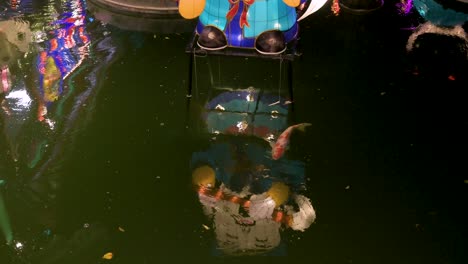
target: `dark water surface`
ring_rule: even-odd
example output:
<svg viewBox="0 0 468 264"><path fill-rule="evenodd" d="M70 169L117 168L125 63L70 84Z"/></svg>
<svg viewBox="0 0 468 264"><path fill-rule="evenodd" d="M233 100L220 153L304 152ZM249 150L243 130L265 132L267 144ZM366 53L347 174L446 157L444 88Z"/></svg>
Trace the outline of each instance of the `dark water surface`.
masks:
<svg viewBox="0 0 468 264"><path fill-rule="evenodd" d="M158 263L184 259L188 261L205 260L213 254L215 236L192 187L193 154L210 149L216 135L208 133L201 113L206 103L225 90L212 88L255 89L288 100L286 62L251 58L195 56L192 98L187 97L189 55L184 51L191 38L190 32L161 33L126 30L98 21L92 12L87 12L85 0L65 1L38 1L15 10L8 1L1 1L0 26L1 66L10 69L10 91L1 95L0 136L0 179L5 181L0 190L9 218L13 239L11 245L0 245L0 263ZM288 259L319 263L468 263L467 227L468 177L466 166L467 126L467 62L457 40L449 37L423 36L418 39L418 49L408 54L404 48L411 31L400 29L414 26L422 20L416 16L403 17L398 15L393 4L389 0L378 14L362 16L343 13L334 17L329 3L301 24L300 50L303 54L293 62L293 104L283 105L287 112L280 121L287 125L306 122L313 124L303 133L293 133L286 159L302 162L306 189L301 191L313 204L317 214L316 222L303 232L287 229L282 234L282 242ZM34 41L24 44L21 36L8 33L15 25ZM101 259L108 251L114 254L112 260ZM261 261L255 258L245 258L246 264ZM231 136L223 140L234 142L241 137ZM47 63L48 57L55 58L56 63Z"/></svg>

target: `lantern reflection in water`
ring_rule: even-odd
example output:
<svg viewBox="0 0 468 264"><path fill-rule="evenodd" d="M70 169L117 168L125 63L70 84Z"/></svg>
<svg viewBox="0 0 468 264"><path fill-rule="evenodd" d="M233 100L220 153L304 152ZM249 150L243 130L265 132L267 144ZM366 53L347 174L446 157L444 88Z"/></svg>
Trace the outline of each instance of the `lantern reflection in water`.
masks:
<svg viewBox="0 0 468 264"><path fill-rule="evenodd" d="M410 13L413 8L426 20L426 22L418 26L408 40L406 47L409 52L413 49L415 41L420 35L428 33L456 37L464 40L468 49L468 37L462 25L468 20L468 3L462 4L461 2L457 5L463 9L458 10L443 6L443 5L435 0L401 0L398 6L401 12L406 15ZM468 51L466 55L468 58Z"/></svg>
<svg viewBox="0 0 468 264"><path fill-rule="evenodd" d="M208 102L202 115L206 130L211 134L210 147L203 151L192 153L192 180L204 212L212 223L216 238L213 255L286 255L286 244L281 231L288 228L304 232L315 220L315 212L309 199L302 194L305 190L305 170L303 162L282 157L278 160L272 160L270 142L274 142L287 126L288 108L287 101L254 88L236 90L221 93Z"/></svg>

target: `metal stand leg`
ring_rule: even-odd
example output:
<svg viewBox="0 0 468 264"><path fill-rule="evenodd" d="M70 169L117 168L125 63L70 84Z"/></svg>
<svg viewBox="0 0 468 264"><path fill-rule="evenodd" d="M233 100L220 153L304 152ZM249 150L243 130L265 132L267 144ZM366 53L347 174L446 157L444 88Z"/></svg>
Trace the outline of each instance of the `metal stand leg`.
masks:
<svg viewBox="0 0 468 264"><path fill-rule="evenodd" d="M188 78L188 92L187 97L191 97L192 95L192 89L193 67L193 63L195 54L194 53L190 53L189 56L189 61Z"/></svg>
<svg viewBox="0 0 468 264"><path fill-rule="evenodd" d="M293 102L293 76L292 61L288 60L287 65L287 82L290 99L291 102Z"/></svg>

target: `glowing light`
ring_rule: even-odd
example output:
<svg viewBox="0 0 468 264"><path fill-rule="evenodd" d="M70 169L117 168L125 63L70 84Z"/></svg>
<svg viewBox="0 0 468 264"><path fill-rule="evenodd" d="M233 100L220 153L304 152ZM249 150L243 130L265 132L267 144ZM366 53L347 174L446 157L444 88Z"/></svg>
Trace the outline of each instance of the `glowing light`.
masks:
<svg viewBox="0 0 468 264"><path fill-rule="evenodd" d="M10 99L16 100L16 105L21 108L29 108L30 105L32 100L31 99L24 88L20 90L16 90L9 93L5 98ZM17 110L21 110L19 109L14 109Z"/></svg>
<svg viewBox="0 0 468 264"><path fill-rule="evenodd" d="M279 112L275 110L274 110L272 111L271 112L271 117L274 118L278 118Z"/></svg>
<svg viewBox="0 0 468 264"><path fill-rule="evenodd" d="M20 250L23 249L24 245L20 242L16 242L15 247Z"/></svg>

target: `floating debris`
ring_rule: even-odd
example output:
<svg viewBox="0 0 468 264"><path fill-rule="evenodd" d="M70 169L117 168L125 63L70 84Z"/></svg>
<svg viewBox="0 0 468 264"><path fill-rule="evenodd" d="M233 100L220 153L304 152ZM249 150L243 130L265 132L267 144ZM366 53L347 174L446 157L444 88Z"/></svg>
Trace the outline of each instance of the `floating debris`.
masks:
<svg viewBox="0 0 468 264"><path fill-rule="evenodd" d="M350 185L348 185L344 188L347 190L351 189L350 188Z"/></svg>
<svg viewBox="0 0 468 264"><path fill-rule="evenodd" d="M104 254L102 258L107 260L111 260L113 257L113 253L111 252L107 252L109 253Z"/></svg>
<svg viewBox="0 0 468 264"><path fill-rule="evenodd" d="M201 225L207 230L210 230L210 227L204 224Z"/></svg>
<svg viewBox="0 0 468 264"><path fill-rule="evenodd" d="M125 232L125 228L124 230L123 228L119 226L118 229L120 232Z"/></svg>

